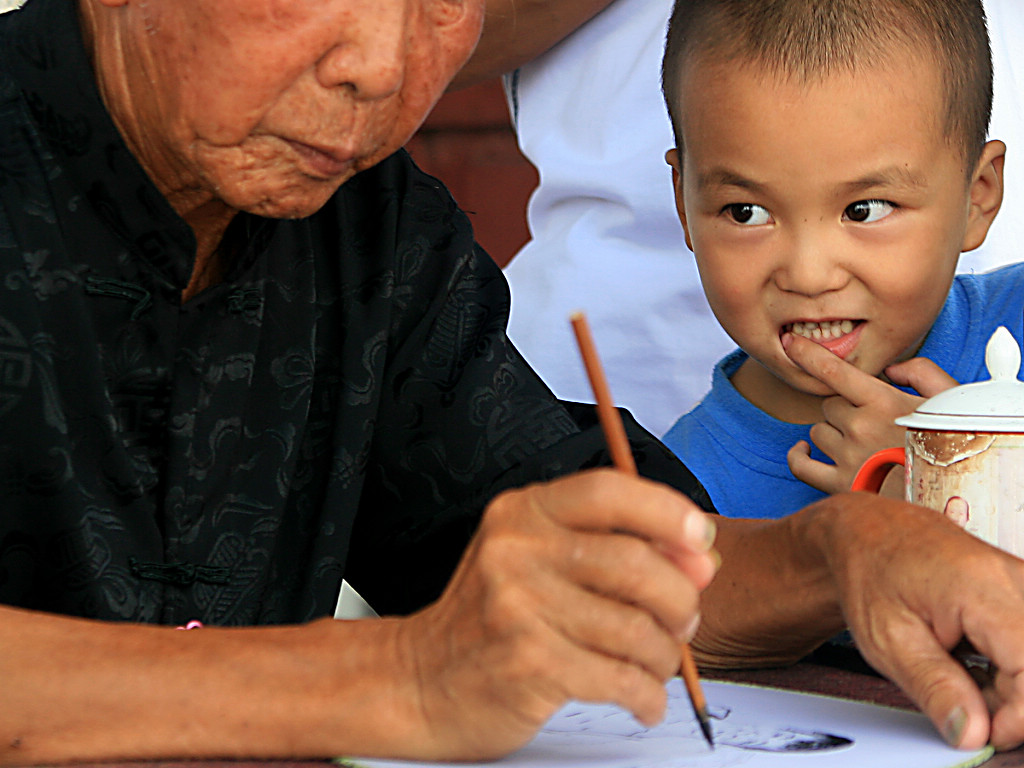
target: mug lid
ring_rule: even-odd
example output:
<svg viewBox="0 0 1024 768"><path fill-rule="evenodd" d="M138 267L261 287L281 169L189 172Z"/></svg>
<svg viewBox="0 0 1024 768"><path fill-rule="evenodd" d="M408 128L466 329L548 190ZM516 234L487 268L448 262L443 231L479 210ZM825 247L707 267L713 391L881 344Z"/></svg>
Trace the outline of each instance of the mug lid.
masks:
<svg viewBox="0 0 1024 768"><path fill-rule="evenodd" d="M949 431L1002 432L1024 432L1024 383L1017 379L1021 366L1021 350L1007 327L999 326L986 345L985 362L991 378L985 381L966 384L949 389L925 401L914 413L896 420L896 424L910 428Z"/></svg>

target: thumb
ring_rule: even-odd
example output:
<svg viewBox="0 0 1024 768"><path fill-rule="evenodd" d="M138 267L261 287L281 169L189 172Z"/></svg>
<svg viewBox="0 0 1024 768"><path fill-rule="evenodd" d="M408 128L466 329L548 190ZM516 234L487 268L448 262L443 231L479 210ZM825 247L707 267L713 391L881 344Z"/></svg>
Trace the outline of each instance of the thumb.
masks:
<svg viewBox="0 0 1024 768"><path fill-rule="evenodd" d="M891 365L885 369L885 375L893 383L900 386L913 388L916 392L925 398L929 398L953 387L958 386L958 382L931 360L923 357L919 357Z"/></svg>
<svg viewBox="0 0 1024 768"><path fill-rule="evenodd" d="M919 707L929 717L944 739L953 746L965 749L979 749L989 742L990 718L987 706L981 692L965 668L944 652L930 664L927 659L918 659L924 671L919 682L920 698L912 694Z"/></svg>
<svg viewBox="0 0 1024 768"><path fill-rule="evenodd" d="M959 663L929 635L913 645L916 651L912 658L902 657L897 667L886 670L890 678L904 690L933 723L945 740L953 746L965 749L978 749L988 743L990 731L990 717L983 695L963 665Z"/></svg>

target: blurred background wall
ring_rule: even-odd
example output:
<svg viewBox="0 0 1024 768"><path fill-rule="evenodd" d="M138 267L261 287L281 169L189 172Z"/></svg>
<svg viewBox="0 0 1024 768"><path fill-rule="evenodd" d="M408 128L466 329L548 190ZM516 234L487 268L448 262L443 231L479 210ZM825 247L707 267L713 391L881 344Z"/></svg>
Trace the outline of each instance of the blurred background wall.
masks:
<svg viewBox="0 0 1024 768"><path fill-rule="evenodd" d="M407 148L419 166L442 181L471 220L478 241L502 267L527 240L526 203L538 180L536 170L519 152L500 81L496 79L476 86L445 94Z"/></svg>

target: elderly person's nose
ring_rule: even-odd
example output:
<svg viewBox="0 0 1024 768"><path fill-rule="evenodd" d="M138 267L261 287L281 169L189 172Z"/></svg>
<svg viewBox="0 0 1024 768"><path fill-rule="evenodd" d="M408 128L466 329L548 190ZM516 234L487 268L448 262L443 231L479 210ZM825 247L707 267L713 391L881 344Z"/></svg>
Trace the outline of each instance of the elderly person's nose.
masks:
<svg viewBox="0 0 1024 768"><path fill-rule="evenodd" d="M380 8L390 7L387 11L382 10L369 14L356 25L356 29L347 29L343 36L316 64L316 77L325 88L346 87L351 89L357 97L372 100L386 97L398 91L404 81L409 39L405 3L380 3Z"/></svg>

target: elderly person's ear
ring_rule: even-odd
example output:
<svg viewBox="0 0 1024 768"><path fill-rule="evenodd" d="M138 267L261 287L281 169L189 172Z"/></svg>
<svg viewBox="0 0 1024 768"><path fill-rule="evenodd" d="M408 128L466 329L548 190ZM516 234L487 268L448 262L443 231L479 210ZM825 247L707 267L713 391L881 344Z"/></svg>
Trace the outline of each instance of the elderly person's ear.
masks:
<svg viewBox="0 0 1024 768"><path fill-rule="evenodd" d="M478 11L481 6L479 0L427 0L430 7L430 12L436 21L442 24L459 22L469 11Z"/></svg>

